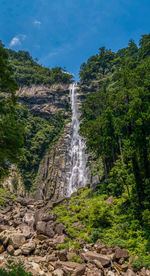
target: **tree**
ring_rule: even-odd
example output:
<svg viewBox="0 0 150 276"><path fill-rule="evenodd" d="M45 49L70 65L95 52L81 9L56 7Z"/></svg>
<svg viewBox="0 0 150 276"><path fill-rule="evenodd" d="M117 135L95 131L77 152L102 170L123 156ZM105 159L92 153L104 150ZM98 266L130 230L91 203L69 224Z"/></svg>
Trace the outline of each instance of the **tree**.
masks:
<svg viewBox="0 0 150 276"><path fill-rule="evenodd" d="M18 122L16 116L16 105L17 99L15 95L15 91L19 87L14 79L13 72L8 62L8 55L2 43L0 43L0 179L8 173L8 169L11 163L16 163L21 153L21 148L23 143L22 132L23 131L21 126Z"/></svg>

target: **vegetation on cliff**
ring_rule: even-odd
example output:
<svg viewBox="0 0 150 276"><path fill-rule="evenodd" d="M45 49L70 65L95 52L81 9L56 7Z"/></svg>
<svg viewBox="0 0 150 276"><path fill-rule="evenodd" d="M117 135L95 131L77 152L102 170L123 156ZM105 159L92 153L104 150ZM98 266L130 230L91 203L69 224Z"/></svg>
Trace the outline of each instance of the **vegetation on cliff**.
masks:
<svg viewBox="0 0 150 276"><path fill-rule="evenodd" d="M3 176L7 176L10 166L16 163L21 173L23 182L25 186L25 188L29 190L32 186L37 173L39 164L44 155L45 152L58 137L64 125L64 115L58 112L52 116L43 116L40 114L32 114L25 105L20 105L15 94L17 89L21 86L29 86L33 84L41 84L50 86L55 83L68 84L72 82L73 76L61 68L51 68L53 69L46 68L38 64L37 61L32 58L28 52L22 51L15 52L14 50L5 49L1 42L0 47L0 108L1 106L0 115L0 180ZM17 184L18 180L16 176L15 181L15 189L17 189Z"/></svg>
<svg viewBox="0 0 150 276"><path fill-rule="evenodd" d="M81 90L89 91L85 101L82 105L82 116L81 133L86 138L87 144L87 150L92 153L93 160L96 165L92 173L99 176L99 182L96 189L98 194L110 196L112 194L121 205L114 209L114 215L109 209L109 215L106 215L106 219L110 217L110 225L107 226L109 230L105 231L105 218L103 223L99 223L99 215L98 206L95 214L94 212L92 220L97 218L97 222L102 229L95 232L95 237L102 239L105 243L113 240L114 244L118 244L117 237L121 236L120 241L124 247L134 250L134 236L140 250L144 247L145 253L150 250L149 246L150 242L149 236L150 226L149 222L150 216L150 199L149 195L150 187L150 77L150 34L142 36L138 48L134 41L130 39L128 47L122 49L115 53L102 47L99 53L91 58L81 66L80 74L81 82ZM149 260L145 261L148 265Z"/></svg>
<svg viewBox="0 0 150 276"><path fill-rule="evenodd" d="M65 121L63 116L60 112L51 118L47 117L35 116L29 112L25 106L22 106L22 108L18 110L18 115L19 121L24 127L24 140L23 153L19 160L18 165L23 178L23 182L27 190L33 187L34 180L37 174L40 162L42 159L45 153L55 140L56 140L64 126Z"/></svg>
<svg viewBox="0 0 150 276"><path fill-rule="evenodd" d="M3 46L3 45L0 41L0 179L7 175L10 163L17 163L21 154L21 150L23 143L23 130L21 124L20 124L16 115L17 103L15 92L18 87L17 83L14 79L14 75L11 67L8 63L8 59L9 57Z"/></svg>
<svg viewBox="0 0 150 276"><path fill-rule="evenodd" d="M18 51L18 52L8 49L7 50L7 51L9 55L9 62L15 74L15 79L17 82L19 86L29 86L33 84L37 84L37 85L41 84L46 85L51 85L55 83L57 83L70 84L73 80L73 76L60 67L56 67L51 69L45 67L39 64L37 59L34 60L30 55L29 52L23 51Z"/></svg>
<svg viewBox="0 0 150 276"><path fill-rule="evenodd" d="M103 162L103 166L104 174L102 180L102 184L99 185L99 189L103 190L118 196L127 190L129 197L133 197L140 211L141 207L150 209L149 186L150 188L150 135L150 82L149 78L150 70L150 35L144 35L140 41L139 50L134 42L130 41L128 47L118 51L116 54L101 47L100 54L95 57L99 62L99 66L95 78L101 80L101 87L96 93L89 93L82 107L82 122L81 129L82 135L86 137L88 149L94 152L96 158L101 158ZM86 73L89 67L92 72L95 70L95 61L93 57L93 61L88 61L86 66L81 67L80 75L83 81L87 81Z"/></svg>

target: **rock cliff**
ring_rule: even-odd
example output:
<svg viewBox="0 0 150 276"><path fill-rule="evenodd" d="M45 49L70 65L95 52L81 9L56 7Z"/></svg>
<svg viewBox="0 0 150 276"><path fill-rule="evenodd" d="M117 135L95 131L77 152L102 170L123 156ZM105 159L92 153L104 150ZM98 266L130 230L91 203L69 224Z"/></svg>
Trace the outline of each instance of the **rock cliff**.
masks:
<svg viewBox="0 0 150 276"><path fill-rule="evenodd" d="M33 85L30 87L25 86L20 88L17 92L18 99L21 105L25 105L33 116L37 116L47 118L52 118L60 112L63 114L64 118L70 118L71 114L70 110L69 91L69 85L56 84L58 85L47 86L41 85ZM36 179L36 188L37 186L36 198L42 198L43 196L47 196L51 197L55 195L56 199L58 196L58 192L63 189L64 181L64 175L68 167L67 146L69 142L69 123L60 135L59 141L55 141L48 151L47 149L45 156L41 162L38 172L38 176ZM10 191L22 195L26 195L28 194L22 182L23 182L19 170L12 164L10 167L10 176L3 181L2 186L6 188ZM58 186L60 186L60 190L58 191ZM60 154L60 158L58 157ZM52 185L50 184L52 181ZM38 191L41 189L39 193ZM62 167L65 166L66 168ZM50 143L51 146L51 140Z"/></svg>
<svg viewBox="0 0 150 276"><path fill-rule="evenodd" d="M19 98L20 103L23 104L27 105L28 109L35 115L47 116L51 116L55 115L58 111L60 111L64 112L66 116L68 115L69 107L69 87L68 85L64 85L58 84L60 85L55 85L48 87L49 86L39 85L32 85L31 87L27 87L25 86L21 88L17 91L17 95Z"/></svg>
<svg viewBox="0 0 150 276"><path fill-rule="evenodd" d="M67 181L69 177L70 167L70 156L69 152L70 148L67 146L72 143L71 142L71 123L67 123L60 137L47 152L41 162L38 173L35 183L36 189L36 193L35 197L36 199L37 200L45 198L52 199L50 198L56 199L61 198L65 196L67 196Z"/></svg>

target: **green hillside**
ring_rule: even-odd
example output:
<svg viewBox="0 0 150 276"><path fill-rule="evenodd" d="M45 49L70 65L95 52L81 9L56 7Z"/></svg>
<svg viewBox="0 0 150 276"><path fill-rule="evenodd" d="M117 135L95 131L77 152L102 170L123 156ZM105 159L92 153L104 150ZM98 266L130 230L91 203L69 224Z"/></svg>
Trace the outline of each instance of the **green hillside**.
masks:
<svg viewBox="0 0 150 276"><path fill-rule="evenodd" d="M29 86L33 84L37 84L37 85L41 84L46 85L51 85L55 83L59 83L68 84L72 82L73 80L73 76L60 67L56 67L51 69L45 67L39 64L35 58L35 60L30 56L29 52L23 51L18 51L18 52L8 49L7 48L7 52L9 55L9 62L13 70L15 75L15 79L17 82L19 86Z"/></svg>

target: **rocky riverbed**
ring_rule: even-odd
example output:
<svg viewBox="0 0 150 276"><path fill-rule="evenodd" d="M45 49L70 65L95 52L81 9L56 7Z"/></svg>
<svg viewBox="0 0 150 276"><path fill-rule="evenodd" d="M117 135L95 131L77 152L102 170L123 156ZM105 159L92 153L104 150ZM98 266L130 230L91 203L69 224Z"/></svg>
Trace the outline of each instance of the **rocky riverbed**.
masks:
<svg viewBox="0 0 150 276"><path fill-rule="evenodd" d="M76 248L73 246L68 249L60 249L66 238L68 238L64 225L57 222L57 218L53 211L53 207L61 203L61 200L57 201L45 201L41 200L37 201L20 197L14 200L10 198L7 207L1 209L0 214L0 268L7 268L9 260L13 260L16 263L21 261L24 265L25 269L35 275L52 276L65 276L69 275L78 276L98 276L107 275L111 276L120 275L132 276L137 275L146 276L150 275L150 271L143 268L138 272L134 272L131 265L132 259L129 255L128 251L119 247L111 248L97 242L94 244L87 244L81 240L77 240L80 244L80 248Z"/></svg>

